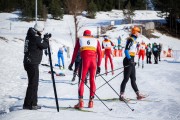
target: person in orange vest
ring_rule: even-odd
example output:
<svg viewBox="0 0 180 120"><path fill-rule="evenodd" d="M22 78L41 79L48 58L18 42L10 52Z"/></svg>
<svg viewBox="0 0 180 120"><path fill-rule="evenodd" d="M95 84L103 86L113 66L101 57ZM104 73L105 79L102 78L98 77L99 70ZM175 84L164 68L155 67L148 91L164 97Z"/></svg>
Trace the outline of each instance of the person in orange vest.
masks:
<svg viewBox="0 0 180 120"><path fill-rule="evenodd" d="M140 93L136 83L136 71L135 67L136 63L134 62L136 54L136 44L137 44L136 40L140 34L140 28L136 26L132 28L130 37L127 38L127 40L124 52L125 54L125 58L123 59L124 73L124 78L121 84L120 89L120 96L119 100L124 101L128 100L126 99L124 94L125 92L125 88L127 83L130 77L131 81L131 85L133 89L137 96L137 99L140 100L146 97L145 95L141 94Z"/></svg>
<svg viewBox="0 0 180 120"><path fill-rule="evenodd" d="M142 39L141 45L140 43L138 55L139 56L138 61L138 68L140 65L140 59L142 56L142 68L144 68L144 60L146 48L147 47L144 41Z"/></svg>
<svg viewBox="0 0 180 120"><path fill-rule="evenodd" d="M110 39L109 41L107 34L106 36L105 34L104 39L102 43L102 48L105 49L105 71L107 76L107 62L109 58L111 66L112 74L113 76L114 72L114 70L113 72L114 68L112 57L113 53L112 55L112 49L111 51L112 47L113 45L114 47L114 45Z"/></svg>
<svg viewBox="0 0 180 120"><path fill-rule="evenodd" d="M83 96L84 92L84 85L87 72L89 71L89 75L90 79L89 78L90 88L90 96L89 101L88 108L92 108L93 106L93 101L95 93L96 88L95 81L95 75L100 73L100 68L102 57L100 42L95 38L91 36L91 31L89 30L85 30L83 36L77 39L73 54L71 62L68 68L70 70L72 70L73 63L74 63L79 50L80 50L80 53L82 61L81 79L79 86L79 91L78 89L79 96L79 100L78 104L75 105L74 108L79 109L83 108L84 106Z"/></svg>

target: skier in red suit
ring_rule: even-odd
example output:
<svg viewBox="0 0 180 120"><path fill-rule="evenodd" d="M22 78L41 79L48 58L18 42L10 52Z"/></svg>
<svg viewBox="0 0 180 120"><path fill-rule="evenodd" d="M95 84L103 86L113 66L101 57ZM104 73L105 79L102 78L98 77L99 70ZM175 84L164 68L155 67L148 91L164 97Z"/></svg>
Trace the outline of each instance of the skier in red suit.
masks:
<svg viewBox="0 0 180 120"><path fill-rule="evenodd" d="M112 50L111 49L113 45L114 47L114 45L111 40L110 41L106 35L104 37L104 41L102 43L102 48L105 49L105 71L107 76L107 62L109 58L111 66L112 74L113 76L114 72L114 70L113 72L114 68L112 57Z"/></svg>
<svg viewBox="0 0 180 120"><path fill-rule="evenodd" d="M88 107L91 108L93 107L93 101L96 88L95 81L95 75L100 73L100 66L102 58L101 51L101 47L99 41L95 38L91 36L91 31L89 30L85 30L83 35L84 36L77 39L73 54L71 62L68 68L70 69L68 70L72 70L72 66L78 53L79 48L80 50L80 54L82 59L82 63L81 80L79 86L79 91L78 89L79 97L79 103L73 107L80 109L84 107L83 97L84 89L85 78L88 71L89 71L90 81L89 79L90 85L90 95Z"/></svg>
<svg viewBox="0 0 180 120"><path fill-rule="evenodd" d="M139 57L138 62L138 66L140 66L140 62L139 64L140 61L141 56L142 58L142 68L144 68L144 60L146 47L147 47L144 41L142 41L140 45L138 55Z"/></svg>

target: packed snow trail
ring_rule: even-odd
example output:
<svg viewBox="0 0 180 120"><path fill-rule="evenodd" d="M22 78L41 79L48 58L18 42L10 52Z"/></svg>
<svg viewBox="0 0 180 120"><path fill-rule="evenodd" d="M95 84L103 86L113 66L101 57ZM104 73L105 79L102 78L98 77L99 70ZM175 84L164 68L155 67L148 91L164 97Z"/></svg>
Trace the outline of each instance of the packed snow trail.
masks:
<svg viewBox="0 0 180 120"><path fill-rule="evenodd" d="M40 110L35 111L21 110L10 112L1 119L4 120L38 119L46 119L50 118L55 120L60 118L65 119L92 119L96 120L109 119L120 119L120 118L125 120L136 119L136 120L143 119L152 120L150 119L161 120L175 120L180 116L178 116L180 108L180 98L178 97L179 85L178 77L180 72L178 69L174 70L174 67L180 66L180 63L170 63L167 61L161 61L158 65L152 64L145 64L147 68L141 69L137 69L137 83L140 90L144 93L148 93L149 97L143 101L137 101L137 104L128 104L136 110L133 113L123 102L115 101L107 102L109 101L104 101L106 105L114 109L112 111L108 111L102 103L96 98L94 103L95 105L93 109L86 109L94 112L85 112L67 109L68 110L63 109L69 106L74 106L78 102L77 93L77 85L71 85L72 72L67 70L66 73L69 74L65 77L56 77L56 83L57 87L58 99L60 107L60 111L61 112L57 113L55 103L52 84L50 74L42 72L43 75L41 76L39 90L39 104L45 106ZM117 97L117 95L111 89L108 85L105 85L96 92L98 96L102 99L109 99ZM119 91L119 87L122 80L122 74L119 77L111 81L110 83L115 90ZM127 97L132 99L136 97L130 85L130 82L128 82L126 92ZM89 95L89 89L85 86L84 102L85 100L85 107L87 107ZM18 106L22 107L24 96L20 96L18 102L18 103L13 106ZM105 82L99 76L96 81L98 87ZM115 65L122 65L122 59L114 58ZM108 80L113 76L109 75L105 77ZM40 68L43 70L47 70L47 68L43 66ZM116 71L115 74L116 74L120 71ZM155 101L159 99L161 101ZM173 75L173 79L171 79ZM103 66L102 71L103 73ZM150 102L148 101L153 100Z"/></svg>

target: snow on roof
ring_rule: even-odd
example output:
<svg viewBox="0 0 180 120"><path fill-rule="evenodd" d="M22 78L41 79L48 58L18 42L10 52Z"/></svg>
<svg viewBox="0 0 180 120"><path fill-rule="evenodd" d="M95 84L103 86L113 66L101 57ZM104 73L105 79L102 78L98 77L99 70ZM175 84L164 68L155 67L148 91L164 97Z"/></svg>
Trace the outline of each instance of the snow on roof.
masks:
<svg viewBox="0 0 180 120"><path fill-rule="evenodd" d="M157 12L159 12L159 11L143 10L137 10L133 13L135 13L135 17L134 15L133 20L160 20L165 19L160 17L159 17ZM105 12L98 12L96 18L97 19L104 19L102 20L113 19L111 20L116 19L124 19L123 11L121 10L111 10L113 11Z"/></svg>

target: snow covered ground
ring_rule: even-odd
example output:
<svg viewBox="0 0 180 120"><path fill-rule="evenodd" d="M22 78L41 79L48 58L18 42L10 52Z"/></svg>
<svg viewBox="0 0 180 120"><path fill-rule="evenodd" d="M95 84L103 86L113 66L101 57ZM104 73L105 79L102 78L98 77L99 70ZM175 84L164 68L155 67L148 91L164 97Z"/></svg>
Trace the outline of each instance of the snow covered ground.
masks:
<svg viewBox="0 0 180 120"><path fill-rule="evenodd" d="M85 108L86 110L90 110L94 112L85 112L69 109L65 109L66 107L73 106L78 102L78 98L77 94L78 88L77 84L75 85L71 85L71 81L73 73L67 69L71 59L65 55L65 70L60 70L54 66L54 71L66 73L66 77L61 77L55 76L60 112L57 112L55 102L52 82L50 74L46 73L51 69L40 65L40 75L38 97L38 103L43 106L41 110L33 111L25 110L21 110L27 86L27 76L23 66L23 50L24 40L28 28L34 26L35 22L23 22L17 20L18 16L16 13L0 13L0 74L1 72L0 81L0 119L3 120L57 120L61 119L66 120L77 120L81 119L92 120L120 120L118 119L126 120L180 120L180 83L179 79L180 75L180 63L174 62L172 58L164 58L157 64L145 64L145 69L137 68L137 84L141 92L150 95L143 101L133 101L128 105L132 108L136 110L132 112L125 103L117 101L103 101L108 107L114 109L110 112L95 96L94 108L92 109ZM65 45L70 47L70 55L73 51L73 43L74 39L71 39L70 32L73 32L74 27L73 22L73 17L69 15L65 15L62 21L58 21L49 19L44 23L45 27L44 33L48 32L52 33L51 44L52 50L53 64L57 63L57 51L60 46ZM80 18L84 21L80 23L85 26L80 30L79 34L80 36L85 29L90 29L95 36L96 34L96 27L104 20L110 20L114 19L115 13L119 15L122 11L110 12L99 12L96 19ZM174 50L180 50L180 40L163 35L156 32L155 33L159 38L149 40L143 36L140 37L138 41L144 40L147 43L151 43L155 42L163 44L163 49L170 47ZM116 25L117 28L107 32L107 33L114 43L117 44L117 38L121 36L123 45L125 44L125 40L129 33L123 30L124 27L129 25ZM116 71L113 77L110 73L106 76L98 77L96 81L97 88L106 82L103 79L109 80L123 70L121 69L117 69L122 67L122 63L123 57L116 58L113 58ZM101 99L118 98L115 92L106 84L95 92ZM110 84L119 94L121 81L123 80L123 75L122 73L110 82ZM131 87L130 82L127 83L126 90L126 96L130 98L134 98L136 97ZM87 107L89 95L89 91L87 87L85 87L84 99L85 103L85 107ZM143 19L149 19L154 17L158 19L154 14L150 14L144 17L142 11L136 13L141 15ZM104 58L101 65L101 73L104 73ZM44 54L42 63L47 63L47 58ZM102 41L102 37L98 40Z"/></svg>

